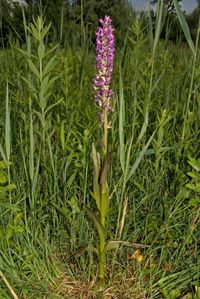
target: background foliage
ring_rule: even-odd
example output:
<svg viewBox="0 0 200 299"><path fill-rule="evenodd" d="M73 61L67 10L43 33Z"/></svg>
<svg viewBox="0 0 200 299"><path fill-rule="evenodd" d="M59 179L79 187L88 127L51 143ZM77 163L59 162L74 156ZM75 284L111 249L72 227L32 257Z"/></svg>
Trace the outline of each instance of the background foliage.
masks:
<svg viewBox="0 0 200 299"><path fill-rule="evenodd" d="M37 17L38 14L43 14L47 23L51 22L52 23L48 38L50 42L58 42L62 45L71 45L76 42L83 43L84 36L94 41L94 35L96 26L97 26L99 17L106 14L111 16L116 30L117 40L119 43L121 39L119 37L125 34L132 21L136 16L140 18L144 24L147 23L147 12L136 12L128 0L83 0L85 1L77 0L57 0L56 5L54 0L29 0L23 1L23 5L18 4L20 3L4 0L0 0L0 47L7 47L9 40L18 39L22 44L25 40L25 33L23 23L23 13L26 18L28 24L32 21L33 17ZM180 36L181 29L175 13L173 2L172 0L164 1L165 21L163 24L162 35L163 39L167 34L169 39L174 40L181 37ZM193 39L195 39L198 25L199 13L199 1L197 1L197 7L191 14L187 15L188 23L189 24ZM157 0L150 1L153 6L151 6L156 8ZM155 20L155 10L152 10L152 16ZM181 4L181 0L177 1Z"/></svg>

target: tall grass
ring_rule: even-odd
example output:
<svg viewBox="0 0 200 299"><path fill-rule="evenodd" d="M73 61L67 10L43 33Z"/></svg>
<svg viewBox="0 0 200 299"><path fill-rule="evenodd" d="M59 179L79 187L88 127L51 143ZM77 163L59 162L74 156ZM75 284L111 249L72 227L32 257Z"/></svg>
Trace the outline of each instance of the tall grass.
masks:
<svg viewBox="0 0 200 299"><path fill-rule="evenodd" d="M98 291L90 284L96 280L96 261L92 251L92 246L97 240L90 223L78 204L80 200L93 207L90 196L92 188L92 166L90 154L92 142L100 137L97 129L98 125L93 99L92 86L94 54L83 38L83 48L71 49L62 49L47 45L44 32L48 31L48 25L35 21L27 31L27 44L20 48L15 43L8 49L0 52L1 109L0 114L0 128L1 158L8 167L6 171L7 183L16 185L16 189L8 192L0 193L0 269L19 298L57 298L84 297L84 290L90 288L92 298L100 298L100 292L108 293L107 289ZM135 20L128 32L124 49L117 49L113 87L115 91L113 123L109 140L113 157L109 180L110 189L109 236L113 240L120 238L129 246L118 247L114 257L112 251L108 257L107 284L112 290L113 298L174 298L186 294L197 298L199 283L198 250L199 240L199 206L189 204L190 199L194 196L194 190L187 189L185 185L190 179L187 174L191 167L187 162L189 155L198 158L199 138L199 51L197 46L193 57L190 50L185 44L183 49L167 41L158 40L161 26L162 5L159 12L156 33L151 43L149 39L152 35L151 27L149 37L139 21ZM0 280L0 294L2 298L10 298L10 292L3 280ZM83 282L88 286L84 289L82 284L82 294L76 295L76 288Z"/></svg>

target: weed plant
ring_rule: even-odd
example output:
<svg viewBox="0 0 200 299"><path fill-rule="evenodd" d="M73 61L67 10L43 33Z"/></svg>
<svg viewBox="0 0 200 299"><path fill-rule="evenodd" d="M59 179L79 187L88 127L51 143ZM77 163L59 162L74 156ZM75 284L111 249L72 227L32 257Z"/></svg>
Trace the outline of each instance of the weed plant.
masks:
<svg viewBox="0 0 200 299"><path fill-rule="evenodd" d="M27 30L26 44L21 47L12 42L10 48L0 52L0 82L2 87L0 93L1 108L0 113L0 241L0 298L22 298L87 298L99 298L104 295L113 298L198 298L199 288L200 267L198 257L199 237L199 176L191 168L198 171L195 161L199 161L200 136L199 131L200 114L199 79L200 74L198 41L192 46L185 23L184 29L189 45L178 45L159 39L162 22L162 1L158 11L155 35L149 23L149 36L138 20L134 21L124 41L124 47L116 49L116 56L113 83L115 112L113 113L109 139L112 160L109 178L110 194L110 207L108 221L108 235L111 240L121 239L127 246L118 246L117 250L108 254L106 273L106 284L104 289L99 289L96 280L96 258L91 248L97 240L92 224L80 207L80 201L94 209L94 204L91 200L92 180L91 143L100 139L92 88L94 52L88 44L84 50L79 47L62 49L57 46L47 44L45 36L49 27L41 19L35 20Z"/></svg>

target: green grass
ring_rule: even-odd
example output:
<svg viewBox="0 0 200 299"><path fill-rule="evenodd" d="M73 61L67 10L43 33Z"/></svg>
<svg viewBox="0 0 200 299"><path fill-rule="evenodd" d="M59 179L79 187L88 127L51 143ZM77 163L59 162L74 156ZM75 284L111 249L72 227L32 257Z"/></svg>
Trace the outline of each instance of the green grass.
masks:
<svg viewBox="0 0 200 299"><path fill-rule="evenodd" d="M98 239L92 224L80 207L82 201L93 209L95 204L90 193L92 189L92 173L91 146L94 141L99 148L100 134L93 97L92 87L94 55L91 45L86 49L61 49L57 47L44 58L44 69L54 54L56 63L49 72L49 77L58 79L48 89L48 100L44 108L38 93L42 88L41 77L36 74L28 61L32 55L33 63L39 68L40 59L37 52L38 40L31 37L19 52L18 46L14 44L8 49L0 52L0 82L2 87L0 93L1 106L0 115L0 140L5 157L0 158L11 162L7 170L7 184L15 184L16 188L12 191L0 193L0 269L12 288L20 298L87 298L130 298L198 298L199 274L198 248L199 244L199 205L189 205L190 199L198 195L184 186L191 180L187 173L192 168L188 163L188 156L198 157L200 144L199 125L200 121L199 82L199 49L193 55L187 45L182 46L159 40L159 26L153 45L139 23L135 21L128 33L127 43L124 48L116 50L115 70L113 82L115 111L112 118L109 140L112 159L109 181L111 199L108 221L108 235L111 239L120 238L124 241L146 245L140 248L141 263L134 254L136 246L122 246L108 254L105 289L98 288L97 275L97 260L92 248ZM12 298L8 287L0 277L0 298ZM46 45L45 51L51 50L54 46Z"/></svg>

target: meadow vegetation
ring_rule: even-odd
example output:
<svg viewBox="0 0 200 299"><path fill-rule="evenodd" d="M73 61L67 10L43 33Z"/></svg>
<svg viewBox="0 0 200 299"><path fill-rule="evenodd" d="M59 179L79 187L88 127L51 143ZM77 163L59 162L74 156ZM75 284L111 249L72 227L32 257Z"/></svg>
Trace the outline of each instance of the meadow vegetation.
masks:
<svg viewBox="0 0 200 299"><path fill-rule="evenodd" d="M111 240L122 240L122 244L109 251L107 256L105 285L99 286L97 273L98 263L93 247L97 241L97 233L83 208L83 204L95 211L95 202L91 194L93 186L92 143L99 149L101 137L92 84L94 73L94 39L84 39L86 28L82 27L82 40L65 48L48 42L49 24L37 17L30 26L23 22L26 29L26 43L21 45L13 41L8 48L0 51L0 99L1 103L0 116L0 299L16 298L40 299L73 298L186 298L200 298L199 278L200 274L199 250L200 240L200 158L199 154L200 142L200 74L198 32L195 45L190 38L186 25L183 21L183 30L186 37L186 43L175 43L159 39L162 24L162 5L158 11L155 32L150 21L146 26L135 18L116 46L113 82L112 87L114 91L113 104L112 126L109 130L109 148L112 157L109 176L110 209L107 219L107 234Z"/></svg>

